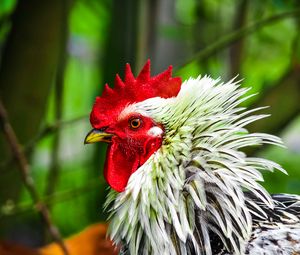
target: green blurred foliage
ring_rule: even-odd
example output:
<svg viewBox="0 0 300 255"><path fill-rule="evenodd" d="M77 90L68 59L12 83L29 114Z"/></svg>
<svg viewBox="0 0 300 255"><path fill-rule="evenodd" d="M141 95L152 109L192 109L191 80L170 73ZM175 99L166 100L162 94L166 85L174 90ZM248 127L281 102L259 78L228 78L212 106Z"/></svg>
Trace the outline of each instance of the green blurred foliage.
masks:
<svg viewBox="0 0 300 255"><path fill-rule="evenodd" d="M257 102L262 96L266 96L269 90L278 85L280 81L291 67L291 60L298 54L293 47L300 44L296 39L299 33L297 21L292 17L267 25L240 40L242 44L241 50L230 44L203 59L194 59L198 52L204 50L233 31L278 13L295 10L299 6L296 1L270 0L266 1L229 0L222 1L216 0L177 0L175 1L156 2L156 8L151 1L137 1L139 8L145 10L143 4L148 3L147 8L152 3L154 7L146 9L149 16L148 22L143 23L145 31L153 31L144 38L138 32L134 39L138 42L153 44L154 51L145 53L136 63L142 62L149 57L153 58L153 69L161 71L160 64L166 67L173 59L176 73L184 79L201 75L208 74L215 78L220 77L225 79L232 78L230 56L230 50L240 51L241 57L233 60L238 62L239 69L234 73L243 79L243 86L252 87L251 93L260 93L248 101L248 107ZM123 56L116 56L115 52L107 52L109 36L119 32L110 29L116 14L114 1L97 1L75 0L72 5L68 20L67 62L64 77L62 120L70 120L77 117L86 116L82 119L62 126L60 130L59 155L59 177L55 184L55 193L43 199L49 203L54 221L65 237L94 222L104 220L106 216L102 208L107 188L102 173L105 151L105 147L83 146L83 140L90 127L88 118L95 96L100 94L104 83L107 58L126 60ZM281 173L264 173L266 189L272 192L300 193L300 131L300 118L290 119L288 125L279 128L276 133L282 136L287 145L287 149L268 147L258 151L259 155L275 160L289 172L288 177ZM8 222L4 230L0 230L2 236L12 239L11 230L8 225L17 226L22 218L22 224L31 223L36 216L27 192L24 187L19 197L15 199L7 198L7 203L0 206L0 219ZM49 169L52 158L52 149L55 133L51 133L37 143L31 156L32 174L40 194L45 194ZM0 5L0 18L3 17L0 28L0 42L4 44L11 27L10 16L13 12L17 2L13 0L1 0ZM47 112L41 125L41 131L47 124L56 123L56 105L55 86L52 86L47 102ZM239 27L233 28L239 7L243 1L248 2L245 8L246 17ZM142 18L138 12L134 14L135 23L129 25L138 26ZM128 41L125 37L121 45L128 47ZM130 32L134 27L123 27L119 30L126 29ZM172 49L167 55L163 44L167 45L168 50ZM127 5L131 8L134 1L128 1ZM299 66L300 60L299 54L296 60ZM192 60L188 65L184 65L188 60ZM290 144L298 138L298 143ZM0 171L8 171L1 167ZM151 22L151 16L156 17ZM146 49L146 45L139 45ZM127 15L133 15L129 11Z"/></svg>
<svg viewBox="0 0 300 255"><path fill-rule="evenodd" d="M16 3L16 0L3 0L1 1L0 2L0 43L3 43L6 37L8 32L10 29L10 25L7 18L10 14L14 8Z"/></svg>
<svg viewBox="0 0 300 255"><path fill-rule="evenodd" d="M276 160L288 173L287 175L280 172L265 172L264 175L265 182L264 185L269 192L274 193L291 193L300 194L300 173L299 168L300 162L299 143L300 118L298 117L290 124L288 128L281 133L281 138L282 136L284 142L287 147L285 148L277 148L273 146L268 147L263 151L258 154L268 159Z"/></svg>
<svg viewBox="0 0 300 255"><path fill-rule="evenodd" d="M15 6L16 2L16 0L4 0L0 1L0 16L2 17L11 13Z"/></svg>

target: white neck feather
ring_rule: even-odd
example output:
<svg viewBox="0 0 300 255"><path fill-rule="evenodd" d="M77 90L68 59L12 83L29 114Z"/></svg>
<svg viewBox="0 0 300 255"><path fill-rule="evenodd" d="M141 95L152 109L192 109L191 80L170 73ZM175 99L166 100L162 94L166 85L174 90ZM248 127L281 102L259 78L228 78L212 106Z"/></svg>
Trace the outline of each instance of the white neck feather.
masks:
<svg viewBox="0 0 300 255"><path fill-rule="evenodd" d="M266 134L257 133L249 134L244 126L267 115L248 115L258 109L247 111L237 106L248 97L240 98L249 90L239 88L238 84L232 80L225 84L207 77L199 78L185 81L177 97L167 99L159 98L152 98L130 106L132 110L151 117L158 123L162 123L165 129L164 142L160 149L149 158L147 162L136 171L130 178L125 191L119 194L113 191L108 195L107 203L111 208L110 236L117 244L125 243L132 254L189 254L188 241L196 254L211 254L210 233L216 234L227 249L235 254L243 254L246 243L250 237L252 225L250 212L265 217L263 211L250 200L246 201L243 191L247 190L259 200L271 208L273 205L271 197L257 181L264 181L259 170L271 170L275 168L285 172L279 165L265 159L247 157L239 148L267 143L281 145L281 141L277 137Z"/></svg>

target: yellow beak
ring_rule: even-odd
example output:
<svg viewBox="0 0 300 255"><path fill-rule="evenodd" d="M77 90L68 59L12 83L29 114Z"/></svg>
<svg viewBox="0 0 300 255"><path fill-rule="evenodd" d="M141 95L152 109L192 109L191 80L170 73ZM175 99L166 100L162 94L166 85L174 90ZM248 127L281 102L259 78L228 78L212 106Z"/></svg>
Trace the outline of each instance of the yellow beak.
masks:
<svg viewBox="0 0 300 255"><path fill-rule="evenodd" d="M84 143L85 144L89 144L97 142L103 142L110 143L113 135L97 129L94 129L90 131L85 138Z"/></svg>

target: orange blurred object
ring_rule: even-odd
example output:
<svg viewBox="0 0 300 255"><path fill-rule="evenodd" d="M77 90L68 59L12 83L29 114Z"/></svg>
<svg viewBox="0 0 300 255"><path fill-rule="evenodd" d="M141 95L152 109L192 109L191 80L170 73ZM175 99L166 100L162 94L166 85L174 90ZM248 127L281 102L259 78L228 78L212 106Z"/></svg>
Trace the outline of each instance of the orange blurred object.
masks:
<svg viewBox="0 0 300 255"><path fill-rule="evenodd" d="M117 255L119 250L114 248L111 241L106 238L107 224L95 224L88 227L81 232L65 240L65 244L69 252L69 255ZM55 243L53 243L36 250L29 249L24 247L6 242L0 242L0 255L63 255L61 248Z"/></svg>
<svg viewBox="0 0 300 255"><path fill-rule="evenodd" d="M117 250L113 248L112 242L106 238L107 225L103 224L95 224L90 226L78 234L69 238L69 239L64 240L70 255L114 255L119 254ZM53 243L46 246L38 250L40 255L63 255L61 248L57 244Z"/></svg>

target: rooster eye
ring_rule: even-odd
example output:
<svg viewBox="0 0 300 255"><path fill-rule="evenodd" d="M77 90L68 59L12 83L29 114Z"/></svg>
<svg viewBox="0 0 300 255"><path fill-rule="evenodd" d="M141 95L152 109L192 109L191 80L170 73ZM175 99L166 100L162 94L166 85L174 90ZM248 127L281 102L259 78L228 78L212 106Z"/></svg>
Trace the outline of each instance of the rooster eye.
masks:
<svg viewBox="0 0 300 255"><path fill-rule="evenodd" d="M140 127L141 125L141 119L137 118L133 118L129 120L130 127L133 129L136 129Z"/></svg>

